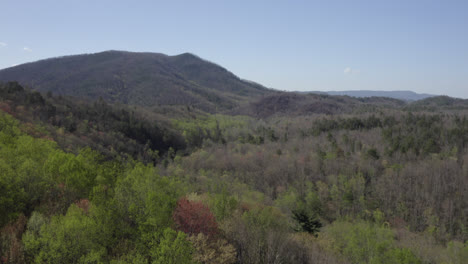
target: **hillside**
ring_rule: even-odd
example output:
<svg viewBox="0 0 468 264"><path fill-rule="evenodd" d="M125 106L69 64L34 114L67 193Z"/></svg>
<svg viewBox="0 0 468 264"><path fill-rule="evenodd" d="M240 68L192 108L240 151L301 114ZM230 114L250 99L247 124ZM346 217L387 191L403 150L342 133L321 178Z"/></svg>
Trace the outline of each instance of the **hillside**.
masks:
<svg viewBox="0 0 468 264"><path fill-rule="evenodd" d="M253 102L247 107L242 110L242 114L263 118L275 115L294 116L300 116L314 114L324 114L331 115L357 112L355 113L371 112L377 109L393 108L397 109L407 105L406 101L384 97L356 98L345 96L334 96L322 94L308 94L288 92L276 92L264 96Z"/></svg>
<svg viewBox="0 0 468 264"><path fill-rule="evenodd" d="M466 99L454 98L446 96L437 96L429 98L415 102L414 102L407 107L408 110L419 110L417 111L424 110L430 111L453 110L468 110L468 100Z"/></svg>
<svg viewBox="0 0 468 264"><path fill-rule="evenodd" d="M263 94L269 90L262 86L251 82L244 81L225 69L215 64L188 53L172 56L156 53L140 53L117 51L107 51L99 53L69 56L48 59L20 65L0 71L0 82L17 81L21 84L41 92L50 92L60 95L68 95L91 99L95 100L100 97L109 102L119 102L127 104L149 107L161 105L189 105L209 112L234 108L244 102Z"/></svg>
<svg viewBox="0 0 468 264"><path fill-rule="evenodd" d="M130 157L148 162L152 162L160 156L164 156L169 149L178 150L186 148L182 135L174 130L168 120L155 115L149 116L126 106L116 106L108 104L102 100L91 103L61 96L44 96L37 92L26 89L15 82L10 82L5 84L0 83L0 110L10 114L25 123L23 130L36 137L45 138L56 141L62 149L75 152L82 148L89 147L100 152L108 158L113 158L117 156Z"/></svg>
<svg viewBox="0 0 468 264"><path fill-rule="evenodd" d="M416 93L412 91L385 91L363 90L351 90L349 91L323 91L317 92L319 91L309 92L312 93L334 95L347 96L363 98L368 97L385 97L397 99L407 101L415 101L424 99L436 96L437 95L426 94L422 94Z"/></svg>

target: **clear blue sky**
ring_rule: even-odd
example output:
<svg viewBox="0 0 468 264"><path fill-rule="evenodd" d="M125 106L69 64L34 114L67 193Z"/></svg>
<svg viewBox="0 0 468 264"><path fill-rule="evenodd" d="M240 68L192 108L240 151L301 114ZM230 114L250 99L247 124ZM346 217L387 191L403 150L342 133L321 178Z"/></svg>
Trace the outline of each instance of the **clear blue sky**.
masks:
<svg viewBox="0 0 468 264"><path fill-rule="evenodd" d="M441 0L437 1L427 0L311 1L239 1L195 1L146 1L60 0L54 1L0 0L0 68L56 56L96 52L113 49L118 50L159 52L171 55L187 52L191 52L223 66L242 78L252 80L273 88L284 90L353 90L362 89L385 90L409 90L468 98L468 1Z"/></svg>

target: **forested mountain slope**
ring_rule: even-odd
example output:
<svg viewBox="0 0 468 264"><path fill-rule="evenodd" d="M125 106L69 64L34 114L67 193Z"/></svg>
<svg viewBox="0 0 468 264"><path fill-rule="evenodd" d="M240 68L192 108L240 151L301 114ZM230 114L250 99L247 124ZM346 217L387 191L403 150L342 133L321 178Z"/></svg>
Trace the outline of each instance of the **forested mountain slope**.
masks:
<svg viewBox="0 0 468 264"><path fill-rule="evenodd" d="M438 111L445 110L443 111L452 110L468 110L468 100L466 99L454 98L446 96L437 96L415 102L407 106L407 110L430 111Z"/></svg>
<svg viewBox="0 0 468 264"><path fill-rule="evenodd" d="M275 92L263 96L255 101L251 102L247 107L241 109L240 113L257 117L264 118L277 115L286 116L301 116L315 114L326 114L330 115L347 113L372 112L378 109L387 109L389 108L398 109L407 105L407 103L403 101L391 98L381 97L357 98L346 96L333 96L321 94L310 94L287 92Z"/></svg>
<svg viewBox="0 0 468 264"><path fill-rule="evenodd" d="M109 102L119 102L127 104L146 106L169 105L190 105L209 112L234 108L240 104L269 91L262 86L251 82L244 81L220 66L202 59L192 54L186 53L175 56L169 56L157 53L141 53L117 51L107 51L101 53L78 55L47 59L31 63L20 65L0 71L0 81L17 81L21 84L42 92L50 91L56 94L75 96L85 98L96 99L100 97Z"/></svg>
<svg viewBox="0 0 468 264"><path fill-rule="evenodd" d="M55 139L63 149L75 152L84 147L90 147L106 156L114 158L118 156L138 158L148 161L155 161L159 155L164 155L170 149L174 151L185 149L186 144L181 134L174 130L169 120L154 116L150 117L133 108L123 105L117 106L109 104L102 100L91 102L80 101L75 98L47 95L26 89L15 82L0 84L0 109L12 115L26 123L30 133L40 137Z"/></svg>
<svg viewBox="0 0 468 264"><path fill-rule="evenodd" d="M369 97L386 97L391 98L408 101L416 101L436 96L431 94L424 94L416 93L412 91L384 91L362 90L350 90L348 91L324 91L316 92L314 91L309 93L315 93L333 95L339 95L343 96L344 95L354 97L358 97L362 98Z"/></svg>

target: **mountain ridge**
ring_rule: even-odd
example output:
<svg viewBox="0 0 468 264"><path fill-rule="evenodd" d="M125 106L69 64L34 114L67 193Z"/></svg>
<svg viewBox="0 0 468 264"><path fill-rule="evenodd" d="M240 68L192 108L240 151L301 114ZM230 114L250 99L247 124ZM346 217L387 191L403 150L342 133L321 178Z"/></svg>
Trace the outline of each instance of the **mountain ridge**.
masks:
<svg viewBox="0 0 468 264"><path fill-rule="evenodd" d="M403 100L408 101L416 101L432 97L438 96L438 95L423 93L417 93L413 91L407 90L389 90L385 91L371 90L345 90L343 91L312 91L300 92L303 93L314 93L321 94L336 95L356 97L361 97L359 98L368 97L386 97Z"/></svg>
<svg viewBox="0 0 468 264"><path fill-rule="evenodd" d="M368 90L323 92L319 91L303 92L283 92L265 87L253 81L242 79L223 67L189 52L176 55L168 55L161 53L110 50L96 53L55 57L0 70L0 82L17 81L22 85L43 93L51 92L57 95L71 96L95 102L100 98L110 103L119 103L146 108L152 111L167 113L167 107L187 113L194 110L211 113L241 114L259 117L266 117L278 114L284 115L335 114L356 111L368 111L379 107L390 108L433 108L437 106L465 108L465 101L449 100L428 94L420 94L410 91L378 91Z"/></svg>
<svg viewBox="0 0 468 264"><path fill-rule="evenodd" d="M111 50L98 53L62 56L19 65L6 69L0 70L0 82L17 81L21 84L41 92L52 92L59 95L67 95L90 99L96 99L101 97L107 101L150 107L160 105L191 105L212 113L217 109L231 109L262 94L266 93L268 89L258 84L244 81L226 69L214 63L210 62L190 53L184 53L172 56L160 53L119 51Z"/></svg>

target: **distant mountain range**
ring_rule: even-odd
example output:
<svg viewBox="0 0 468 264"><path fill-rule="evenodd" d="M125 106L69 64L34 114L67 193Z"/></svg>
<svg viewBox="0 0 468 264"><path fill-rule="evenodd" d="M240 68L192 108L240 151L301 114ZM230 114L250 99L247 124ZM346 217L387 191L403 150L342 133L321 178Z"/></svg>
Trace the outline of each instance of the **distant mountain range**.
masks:
<svg viewBox="0 0 468 264"><path fill-rule="evenodd" d="M305 92L308 93L316 93L321 94L336 95L356 97L364 98L365 97L385 97L397 99L407 101L416 101L428 98L437 96L438 95L426 94L422 94L416 93L412 91L385 91L363 90L350 90L348 91L317 91Z"/></svg>
<svg viewBox="0 0 468 264"><path fill-rule="evenodd" d="M21 84L42 92L50 91L56 94L67 95L96 100L100 97L107 101L148 107L162 105L189 105L210 112L238 107L240 103L247 102L268 91L265 87L253 82L242 80L221 66L202 59L195 55L188 53L173 56L157 53L140 53L120 51L106 51L101 53L68 56L48 59L0 70L0 82L17 81Z"/></svg>
<svg viewBox="0 0 468 264"><path fill-rule="evenodd" d="M372 111L379 108L402 108L407 107L428 109L437 108L468 108L468 100L464 100L428 94L420 94L410 91L363 91L299 92L282 92L267 88L255 82L241 79L221 66L189 53L172 56L159 53L140 53L121 51L107 51L98 53L67 56L38 61L0 70L0 82L17 81L22 85L40 92L77 97L93 102L101 98L108 102L142 107L164 115L168 114L167 107L172 109L171 113L187 114L193 109L204 112L213 113L240 114L261 117L266 117L278 114L285 115L333 114Z"/></svg>

